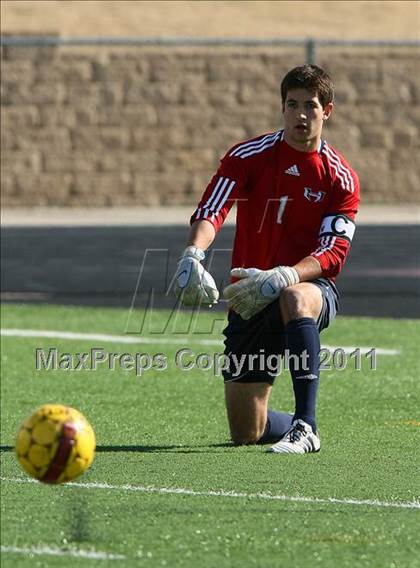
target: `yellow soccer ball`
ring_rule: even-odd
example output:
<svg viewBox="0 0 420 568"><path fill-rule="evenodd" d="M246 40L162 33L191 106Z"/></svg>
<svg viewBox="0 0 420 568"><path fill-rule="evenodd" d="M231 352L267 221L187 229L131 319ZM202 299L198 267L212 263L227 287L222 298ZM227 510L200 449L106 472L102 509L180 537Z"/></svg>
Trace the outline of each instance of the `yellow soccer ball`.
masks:
<svg viewBox="0 0 420 568"><path fill-rule="evenodd" d="M51 484L65 483L74 479L84 472L91 464L94 458L96 443L94 431L84 416L74 408L56 404L46 404L37 409L34 413L23 422L17 434L15 447L18 460L26 473L40 481Z"/></svg>

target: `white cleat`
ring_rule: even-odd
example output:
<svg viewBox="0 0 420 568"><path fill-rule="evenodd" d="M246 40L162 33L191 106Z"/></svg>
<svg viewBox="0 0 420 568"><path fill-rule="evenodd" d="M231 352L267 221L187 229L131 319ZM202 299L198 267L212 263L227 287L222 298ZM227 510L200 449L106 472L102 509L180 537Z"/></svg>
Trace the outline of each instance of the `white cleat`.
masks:
<svg viewBox="0 0 420 568"><path fill-rule="evenodd" d="M314 433L311 426L302 420L298 419L292 423L292 427L290 429L281 439L281 440L267 450L269 452L280 453L301 454L313 452L318 452L320 449L320 439L318 434Z"/></svg>

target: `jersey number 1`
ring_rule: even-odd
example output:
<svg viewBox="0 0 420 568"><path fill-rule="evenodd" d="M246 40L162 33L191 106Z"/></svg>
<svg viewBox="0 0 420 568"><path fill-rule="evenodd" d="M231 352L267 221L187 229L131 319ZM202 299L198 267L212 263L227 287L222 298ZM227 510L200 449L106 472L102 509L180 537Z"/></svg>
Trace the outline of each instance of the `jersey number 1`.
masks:
<svg viewBox="0 0 420 568"><path fill-rule="evenodd" d="M289 196L284 196L279 199L279 207L277 215L277 221L276 219L277 224L281 224L288 199L289 201Z"/></svg>

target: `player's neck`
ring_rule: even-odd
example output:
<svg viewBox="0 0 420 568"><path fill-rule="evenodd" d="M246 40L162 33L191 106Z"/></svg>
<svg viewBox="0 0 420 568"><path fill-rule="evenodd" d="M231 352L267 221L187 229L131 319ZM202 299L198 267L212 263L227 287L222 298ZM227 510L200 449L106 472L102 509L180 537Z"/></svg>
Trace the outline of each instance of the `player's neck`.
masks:
<svg viewBox="0 0 420 568"><path fill-rule="evenodd" d="M298 151L303 152L312 152L317 151L320 145L321 139L321 135L309 140L303 141L296 140L286 132L284 134L284 140L289 146Z"/></svg>

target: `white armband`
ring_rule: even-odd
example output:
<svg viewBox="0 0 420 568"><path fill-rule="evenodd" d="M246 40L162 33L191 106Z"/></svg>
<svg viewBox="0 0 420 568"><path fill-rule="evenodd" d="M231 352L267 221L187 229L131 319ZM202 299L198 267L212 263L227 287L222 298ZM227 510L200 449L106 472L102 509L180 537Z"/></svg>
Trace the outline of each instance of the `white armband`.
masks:
<svg viewBox="0 0 420 568"><path fill-rule="evenodd" d="M319 237L332 236L339 237L351 242L356 228L355 224L350 218L343 214L333 214L325 217L322 221L321 227L319 233Z"/></svg>

